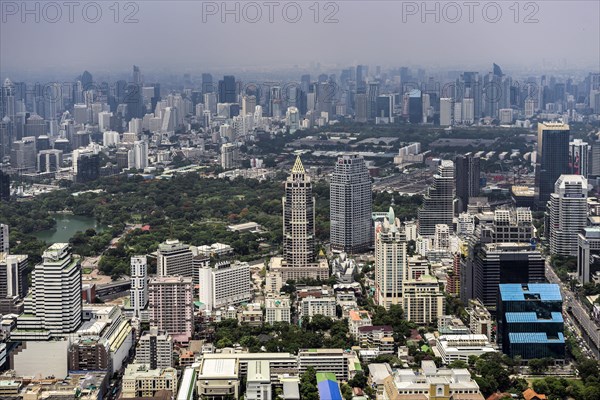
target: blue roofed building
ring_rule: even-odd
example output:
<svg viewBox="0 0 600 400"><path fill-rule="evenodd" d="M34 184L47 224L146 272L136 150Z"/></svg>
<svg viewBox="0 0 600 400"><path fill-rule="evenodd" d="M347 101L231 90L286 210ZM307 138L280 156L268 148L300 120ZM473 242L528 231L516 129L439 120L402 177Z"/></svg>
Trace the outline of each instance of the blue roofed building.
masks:
<svg viewBox="0 0 600 400"><path fill-rule="evenodd" d="M317 372L316 375L319 397L320 400L343 400L340 388L335 374L330 372Z"/></svg>
<svg viewBox="0 0 600 400"><path fill-rule="evenodd" d="M498 331L498 339L504 353L512 357L519 356L524 360L548 357L559 360L564 360L565 354L564 321L562 313L562 297L558 284L499 284L500 293L497 313Z"/></svg>

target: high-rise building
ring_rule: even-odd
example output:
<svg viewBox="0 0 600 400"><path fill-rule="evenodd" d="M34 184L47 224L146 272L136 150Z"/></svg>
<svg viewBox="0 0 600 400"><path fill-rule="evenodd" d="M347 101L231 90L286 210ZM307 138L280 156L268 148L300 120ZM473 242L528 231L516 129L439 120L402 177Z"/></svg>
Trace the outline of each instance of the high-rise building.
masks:
<svg viewBox="0 0 600 400"><path fill-rule="evenodd" d="M7 117L13 120L16 114L16 99L15 86L12 81L8 78L6 78L0 91L0 119Z"/></svg>
<svg viewBox="0 0 600 400"><path fill-rule="evenodd" d="M7 252L0 252L0 314L4 315L12 313L19 314L23 311L23 299L27 294L28 288L27 271L29 263L27 255L16 255L10 254Z"/></svg>
<svg viewBox="0 0 600 400"><path fill-rule="evenodd" d="M453 98L440 98L440 126L449 126L453 125L452 111L453 107Z"/></svg>
<svg viewBox="0 0 600 400"><path fill-rule="evenodd" d="M155 326L161 331L165 331L172 336L176 342L188 342L192 336L193 332L193 285L192 278L177 276L169 276L167 277L158 277L149 279L149 306L150 322L151 326Z"/></svg>
<svg viewBox="0 0 600 400"><path fill-rule="evenodd" d="M128 168L143 169L141 170L145 169L148 165L148 143L142 140L140 141L134 141L132 149L128 153Z"/></svg>
<svg viewBox="0 0 600 400"><path fill-rule="evenodd" d="M140 319L142 311L146 308L148 301L148 292L147 259L145 255L143 256L135 256L131 257L131 277L130 300L130 305L133 310L133 316Z"/></svg>
<svg viewBox="0 0 600 400"><path fill-rule="evenodd" d="M591 280L593 270L599 271L598 262L600 258L600 227L595 226L583 228L578 235L577 268L577 276L582 284L589 283Z"/></svg>
<svg viewBox="0 0 600 400"><path fill-rule="evenodd" d="M10 199L10 181L11 183L10 175L0 170L0 201L9 201Z"/></svg>
<svg viewBox="0 0 600 400"><path fill-rule="evenodd" d="M581 175L587 178L589 173L589 161L588 163L590 149L587 143L579 139L575 139L569 143L569 173L575 175Z"/></svg>
<svg viewBox="0 0 600 400"><path fill-rule="evenodd" d="M7 224L0 223L0 252L8 253L10 245L9 244L9 225Z"/></svg>
<svg viewBox="0 0 600 400"><path fill-rule="evenodd" d="M454 163L449 160L442 160L438 168L437 174L433 176L433 184L429 187L424 199L422 207L418 210L419 234L423 236L433 236L435 233L435 225L440 224L445 224L449 226L453 226L453 207L454 185Z"/></svg>
<svg viewBox="0 0 600 400"><path fill-rule="evenodd" d="M66 243L55 243L43 253L41 263L35 266L32 275L32 287L31 294L25 298L25 307L24 314L17 319L17 328L26 337L47 338L51 335L57 335L71 333L78 329L82 321L82 300L81 291L82 279L79 259L72 256L70 246Z"/></svg>
<svg viewBox="0 0 600 400"><path fill-rule="evenodd" d="M193 261L193 254L190 246L180 242L176 240L167 240L163 243L160 244L157 253L157 275L161 277L173 276L180 275L185 277L194 278Z"/></svg>
<svg viewBox="0 0 600 400"><path fill-rule="evenodd" d="M549 225L546 229L549 235L550 246L550 250L552 254L567 256L577 256L577 234L587 225L588 209L587 200L588 186L587 179L580 175L561 175L556 182L554 192L550 196L550 200L548 203L548 217Z"/></svg>
<svg viewBox="0 0 600 400"><path fill-rule="evenodd" d="M405 320L420 324L430 324L438 320L438 318L445 314L445 297L444 293L441 289L439 280L435 277L428 275L422 275L415 279L407 279L402 282L402 302Z"/></svg>
<svg viewBox="0 0 600 400"><path fill-rule="evenodd" d="M366 93L358 93L355 97L355 120L358 122L366 122L368 118L368 113L367 115L368 110L367 103L368 101Z"/></svg>
<svg viewBox="0 0 600 400"><path fill-rule="evenodd" d="M37 156L37 168L38 172L43 173L49 173L58 171L62 167L63 153L61 150L53 149L49 149L40 151Z"/></svg>
<svg viewBox="0 0 600 400"><path fill-rule="evenodd" d="M532 244L522 243L497 243L480 246L475 255L473 266L473 298L479 299L486 307L494 308L497 304L498 296L498 285L510 283L540 283L545 281L544 269L545 261L539 251L532 248Z"/></svg>
<svg viewBox="0 0 600 400"><path fill-rule="evenodd" d="M36 168L36 155L37 153L35 137L24 137L20 140L14 141L11 148L11 168L27 171L34 171Z"/></svg>
<svg viewBox="0 0 600 400"><path fill-rule="evenodd" d="M422 92L418 89L414 89L408 93L408 108L409 122L414 124L418 124L423 122L423 117L424 113L423 106Z"/></svg>
<svg viewBox="0 0 600 400"><path fill-rule="evenodd" d="M307 277L327 279L329 271L327 264L316 260L315 213L315 200L313 196L311 179L306 172L299 156L298 156L285 183L285 195L282 199L283 213L283 258L284 264L281 269L283 280L298 279Z"/></svg>
<svg viewBox="0 0 600 400"><path fill-rule="evenodd" d="M405 235L399 220L395 216L393 209L390 207L387 218L382 223L378 223L375 229L375 300L377 304L388 308L392 305L397 304L402 304L402 283L405 278L407 267L407 247Z"/></svg>
<svg viewBox="0 0 600 400"><path fill-rule="evenodd" d="M371 236L372 190L371 179L363 157L358 155L346 155L338 158L330 183L330 236L332 249L350 253L356 253L365 251L371 246L372 240Z"/></svg>
<svg viewBox="0 0 600 400"><path fill-rule="evenodd" d="M214 268L207 265L199 269L199 300L206 305L207 310L216 309L224 306L237 305L251 300L252 295L250 281L250 268L247 262L239 262L222 261L215 264Z"/></svg>
<svg viewBox="0 0 600 400"><path fill-rule="evenodd" d="M554 186L557 180L561 175L569 173L569 142L570 130L569 125L561 123L538 123L538 136L535 175L536 200L539 206L543 207L550 198L550 194L554 191Z"/></svg>
<svg viewBox="0 0 600 400"><path fill-rule="evenodd" d="M292 134L300 128L300 120L299 111L297 107L288 107L287 111L286 112L286 126L289 127L289 133Z"/></svg>
<svg viewBox="0 0 600 400"><path fill-rule="evenodd" d="M460 155L455 158L456 176L455 180L456 186L456 196L459 202L458 206L460 212L466 212L470 197L476 197L479 195L480 181L480 157L474 157L470 154L467 155Z"/></svg>
<svg viewBox="0 0 600 400"><path fill-rule="evenodd" d="M81 151L83 152L77 152L73 156L77 158L77 162L75 166L75 170L76 178L77 182L84 182L82 183L90 182L99 178L100 174L100 154L94 154L91 152Z"/></svg>
<svg viewBox="0 0 600 400"><path fill-rule="evenodd" d="M150 327L149 331L143 333L140 337L136 349L135 363L146 364L153 370L159 368L169 368L173 366L173 338L166 332L160 331L155 327Z"/></svg>
<svg viewBox="0 0 600 400"><path fill-rule="evenodd" d="M226 143L221 146L221 167L226 170L228 169L239 168L239 149L236 143Z"/></svg>
<svg viewBox="0 0 600 400"><path fill-rule="evenodd" d="M564 322L562 313L563 303L559 285L543 283L539 284L499 284L499 293L497 319L498 333L497 337L502 346L503 352L513 358L518 356L525 360L534 359L550 358L556 360L565 360L565 352Z"/></svg>
<svg viewBox="0 0 600 400"><path fill-rule="evenodd" d="M290 297L284 296L268 295L265 300L265 323L273 324L276 322L284 322L291 323L291 312Z"/></svg>
<svg viewBox="0 0 600 400"><path fill-rule="evenodd" d="M233 103L237 102L237 88L236 84L235 77L230 75L226 75L223 79L218 82L218 87L219 103Z"/></svg>

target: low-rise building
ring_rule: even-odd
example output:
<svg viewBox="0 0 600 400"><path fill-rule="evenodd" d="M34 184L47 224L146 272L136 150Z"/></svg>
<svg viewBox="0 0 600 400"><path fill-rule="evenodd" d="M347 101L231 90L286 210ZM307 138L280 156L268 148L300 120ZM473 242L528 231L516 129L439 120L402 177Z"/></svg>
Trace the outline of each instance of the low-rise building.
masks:
<svg viewBox="0 0 600 400"><path fill-rule="evenodd" d="M271 324L278 322L284 322L291 323L291 311L290 298L287 296L267 295L265 302L265 322Z"/></svg>
<svg viewBox="0 0 600 400"><path fill-rule="evenodd" d="M141 364L133 363L128 365L123 376L122 383L122 398L149 397L154 396L159 390L170 390L173 394L176 393L178 385L177 372L174 368L154 369L150 369L148 364Z"/></svg>
<svg viewBox="0 0 600 400"><path fill-rule="evenodd" d="M368 311L364 310L350 310L348 320L350 334L356 338L358 338L359 330L360 327L371 326L372 322L371 317Z"/></svg>
<svg viewBox="0 0 600 400"><path fill-rule="evenodd" d="M301 318L307 317L310 320L314 316L318 314L329 317L334 318L336 317L336 300L334 296L317 297L310 295L301 299L300 306L300 314Z"/></svg>
<svg viewBox="0 0 600 400"><path fill-rule="evenodd" d="M393 328L390 326L364 326L358 328L358 334L357 338L361 347L370 349L374 348L379 350L379 354L393 354L394 352Z"/></svg>
<svg viewBox="0 0 600 400"><path fill-rule="evenodd" d="M199 370L197 382L197 389L198 395L202 398L239 398L239 361L235 358L203 358Z"/></svg>
<svg viewBox="0 0 600 400"><path fill-rule="evenodd" d="M435 355L441 358L445 365L457 360L468 362L469 356L479 356L497 351L489 342L486 335L480 334L471 334L467 335L445 335L441 336L436 339L436 345L433 349Z"/></svg>
<svg viewBox="0 0 600 400"><path fill-rule="evenodd" d="M269 361L265 360L255 360L248 363L248 369L246 381L247 382L245 399L252 400L271 400L272 396Z"/></svg>

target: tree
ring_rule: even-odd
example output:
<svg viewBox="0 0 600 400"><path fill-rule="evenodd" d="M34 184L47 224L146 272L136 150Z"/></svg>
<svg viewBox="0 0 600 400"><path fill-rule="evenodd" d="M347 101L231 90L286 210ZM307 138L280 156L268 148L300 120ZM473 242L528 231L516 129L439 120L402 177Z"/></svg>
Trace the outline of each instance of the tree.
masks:
<svg viewBox="0 0 600 400"><path fill-rule="evenodd" d="M363 372L359 370L356 374L352 379L348 381L348 383L352 388L357 387L363 389L367 386L367 378Z"/></svg>
<svg viewBox="0 0 600 400"><path fill-rule="evenodd" d="M302 399L311 400L319 400L318 390L317 387L316 372L313 367L308 367L304 373L301 377L300 382L300 393Z"/></svg>

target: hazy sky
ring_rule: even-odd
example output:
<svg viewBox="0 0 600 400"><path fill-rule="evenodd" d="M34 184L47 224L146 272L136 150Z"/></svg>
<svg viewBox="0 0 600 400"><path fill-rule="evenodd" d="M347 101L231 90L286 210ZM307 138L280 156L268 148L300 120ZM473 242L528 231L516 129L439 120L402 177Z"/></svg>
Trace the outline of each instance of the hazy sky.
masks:
<svg viewBox="0 0 600 400"><path fill-rule="evenodd" d="M422 2L392 1L341 1L317 3L320 13L315 16L315 1L276 1L228 2L227 8L239 11L223 16L221 2L147 0L120 4L119 16L115 16L114 1L78 2L71 16L63 0L52 2L27 2L32 10L38 4L40 22L35 22L36 12L23 16L21 2L0 1L1 10L0 41L0 76L43 71L78 72L82 71L130 69L132 64L140 65L144 71L202 72L207 70L303 66L318 62L324 65L352 65L358 63L387 66L422 65L428 68L478 67L496 62L504 67L535 67L557 70L564 68L600 69L600 0L518 2L518 17L513 1L471 2L472 8L463 2L427 2L427 8L435 11L424 16ZM125 23L126 16L132 13L137 22ZM333 14L331 23L325 23L326 16Z"/></svg>

